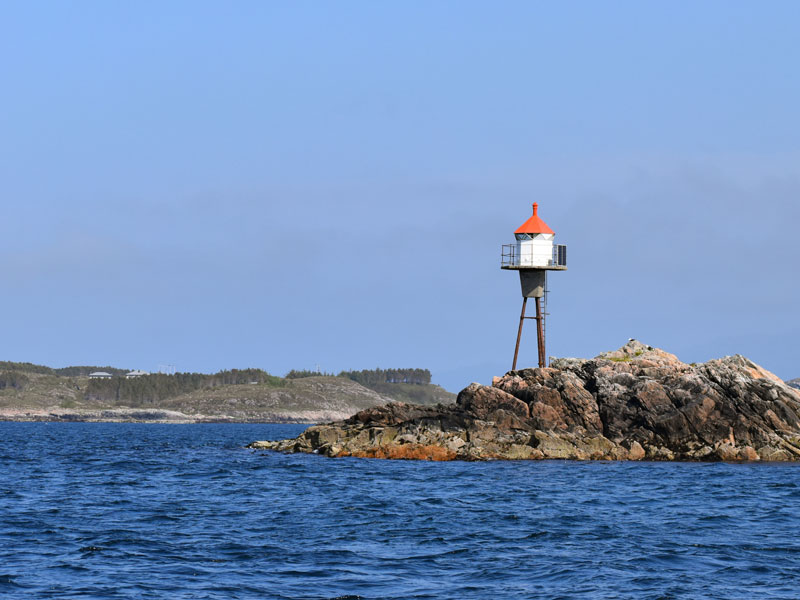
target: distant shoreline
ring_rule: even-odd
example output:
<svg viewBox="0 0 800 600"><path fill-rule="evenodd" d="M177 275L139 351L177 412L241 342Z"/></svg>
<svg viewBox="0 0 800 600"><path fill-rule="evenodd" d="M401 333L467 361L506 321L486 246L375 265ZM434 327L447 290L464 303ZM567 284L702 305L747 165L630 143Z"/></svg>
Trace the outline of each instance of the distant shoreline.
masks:
<svg viewBox="0 0 800 600"><path fill-rule="evenodd" d="M430 404L453 402L456 396L433 384L423 382L430 376L426 370L387 371L360 371L347 376L318 374L309 372L291 372L291 377L281 378L255 369L222 371L214 375L192 374L146 374L128 378L110 367L104 369L111 376L104 379L91 379L100 372L94 367L70 367L62 374L47 367L20 363L0 362L0 421L210 423L277 423L310 424L343 420L364 409L396 401ZM421 383L382 383L388 376L396 377L398 372L412 378L416 375ZM366 387L351 377L360 378L373 387Z"/></svg>
<svg viewBox="0 0 800 600"><path fill-rule="evenodd" d="M137 409L116 409L81 411L59 409L34 411L26 410L0 410L0 422L106 423L188 424L220 423L243 424L281 424L312 425L322 421L319 419L273 415L265 415L261 417L238 417L219 415L188 415L175 411L156 409L147 410Z"/></svg>

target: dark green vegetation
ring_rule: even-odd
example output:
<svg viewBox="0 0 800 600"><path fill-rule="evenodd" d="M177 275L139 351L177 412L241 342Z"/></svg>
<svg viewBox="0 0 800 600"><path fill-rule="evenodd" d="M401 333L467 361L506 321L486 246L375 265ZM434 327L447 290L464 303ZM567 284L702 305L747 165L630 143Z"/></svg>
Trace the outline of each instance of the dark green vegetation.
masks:
<svg viewBox="0 0 800 600"><path fill-rule="evenodd" d="M6 371L4 372L0 372L0 389L13 388L18 390L22 390L30 380L25 374L14 371Z"/></svg>
<svg viewBox="0 0 800 600"><path fill-rule="evenodd" d="M355 371L343 371L339 375L350 379L372 389L374 385L391 384L403 384L426 385L431 383L431 372L427 369L418 369L414 368L402 369L378 369Z"/></svg>
<svg viewBox="0 0 800 600"><path fill-rule="evenodd" d="M299 379L311 377L334 376L336 374L325 372L320 371L304 370L298 370L292 369L285 375L285 379Z"/></svg>
<svg viewBox="0 0 800 600"><path fill-rule="evenodd" d="M404 369L343 372L337 376L309 371L292 371L285 377L278 377L260 369L233 369L211 374L192 373L162 374L156 373L126 379L127 370L104 367L70 367L58 369L25 363L0 363L0 419L61 418L80 419L92 412L91 420L117 420L121 418L192 420L281 421L313 422L347 417L358 410L396 400L426 404L454 401L454 395L430 383L430 372L422 369ZM106 379L89 379L88 374L95 371L104 371L115 375ZM119 415L120 411L136 411L139 416ZM175 414L159 416L158 411L171 411Z"/></svg>
<svg viewBox="0 0 800 600"><path fill-rule="evenodd" d="M0 370L12 371L72 377L87 376L91 373L99 371L108 373L112 375L124 376L130 370L111 367L85 366L71 366L63 368L55 368L24 362L18 362L0 361Z"/></svg>
<svg viewBox="0 0 800 600"><path fill-rule="evenodd" d="M136 407L150 405L157 405L164 400L199 390L208 390L216 387L249 384L266 384L272 386L282 386L286 381L259 369L246 369L242 370L232 369L211 375L196 373L178 373L171 375L156 373L128 379L119 376L108 379L89 379L85 399L109 403L118 403L122 401L128 405Z"/></svg>
<svg viewBox="0 0 800 600"><path fill-rule="evenodd" d="M341 371L337 376L347 378L357 382L366 387L388 383L399 383L421 385L431 384L431 374L429 370L413 368L403 369L382 369L378 368L370 370L348 371ZM293 370L287 372L286 379L297 379L309 377L334 376L334 373L306 370Z"/></svg>

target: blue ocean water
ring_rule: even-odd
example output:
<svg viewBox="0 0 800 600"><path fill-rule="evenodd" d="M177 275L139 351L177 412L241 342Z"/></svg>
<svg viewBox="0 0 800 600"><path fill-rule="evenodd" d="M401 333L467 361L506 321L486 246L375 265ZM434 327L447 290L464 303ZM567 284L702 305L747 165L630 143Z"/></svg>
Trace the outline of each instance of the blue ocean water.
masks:
<svg viewBox="0 0 800 600"><path fill-rule="evenodd" d="M438 463L325 458L313 455L285 455L245 450L248 441L296 436L304 427L280 425L186 425L39 423L0 423L0 598L308 598L469 598L800 598L800 465L536 462Z"/></svg>

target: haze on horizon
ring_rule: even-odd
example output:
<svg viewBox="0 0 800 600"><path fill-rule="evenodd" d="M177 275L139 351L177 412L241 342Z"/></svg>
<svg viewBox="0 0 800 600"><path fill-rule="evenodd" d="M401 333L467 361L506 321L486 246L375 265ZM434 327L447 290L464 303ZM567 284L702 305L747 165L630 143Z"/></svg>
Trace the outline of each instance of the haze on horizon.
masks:
<svg viewBox="0 0 800 600"><path fill-rule="evenodd" d="M220 2L5 3L2 8L3 94L0 98L0 179L3 184L3 233L0 239L3 326L0 359L52 365L93 364L152 370L165 363L185 372L256 366L280 375L293 368L428 367L436 382L455 392L471 381L487 382L510 368L521 299L517 275L499 270L500 250L538 201L542 217L569 248L569 272L551 275L547 351L552 356L592 356L636 338L695 362L739 352L786 379L800 376L796 354L800 201L800 78L796 76L800 7L796 2L610 3L466 2ZM532 327L525 338L519 363L533 366L537 350Z"/></svg>

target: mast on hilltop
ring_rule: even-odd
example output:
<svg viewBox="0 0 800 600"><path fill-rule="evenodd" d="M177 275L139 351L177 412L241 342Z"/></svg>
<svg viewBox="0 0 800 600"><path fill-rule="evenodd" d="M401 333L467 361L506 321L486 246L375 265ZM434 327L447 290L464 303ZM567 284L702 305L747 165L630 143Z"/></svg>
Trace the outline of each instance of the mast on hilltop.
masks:
<svg viewBox="0 0 800 600"><path fill-rule="evenodd" d="M512 366L512 370L516 370L518 355L524 320L528 318L537 320L538 359L540 369L546 367L545 340L545 324L547 291L547 271L566 271L566 245L554 245L555 232L538 216L538 204L534 203L532 216L515 231L516 243L502 245L501 268L507 270L515 270L519 272L523 301ZM527 298L535 298L536 317L525 317Z"/></svg>

